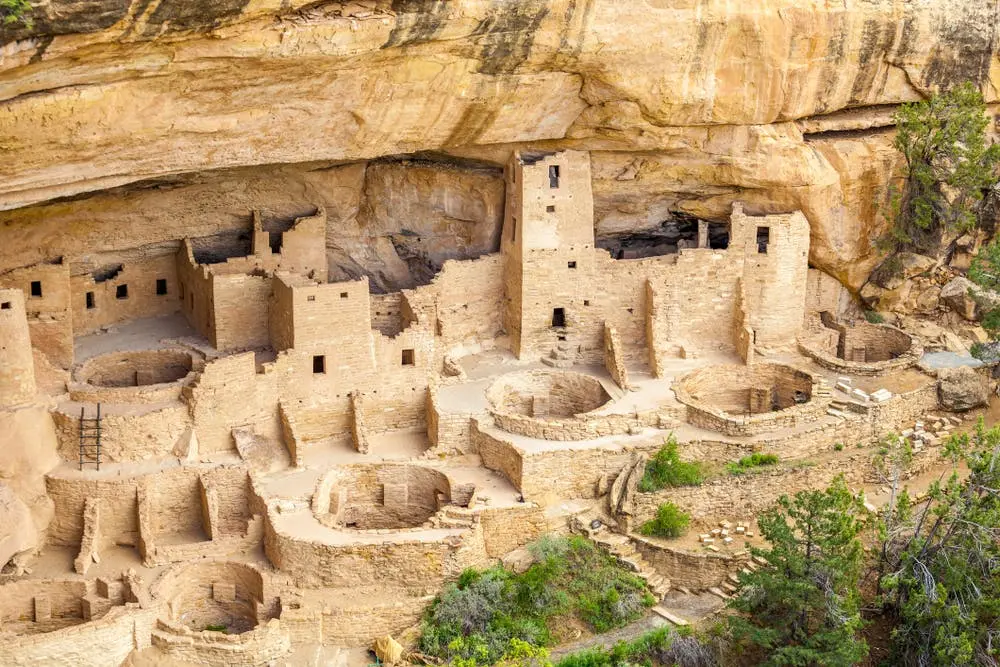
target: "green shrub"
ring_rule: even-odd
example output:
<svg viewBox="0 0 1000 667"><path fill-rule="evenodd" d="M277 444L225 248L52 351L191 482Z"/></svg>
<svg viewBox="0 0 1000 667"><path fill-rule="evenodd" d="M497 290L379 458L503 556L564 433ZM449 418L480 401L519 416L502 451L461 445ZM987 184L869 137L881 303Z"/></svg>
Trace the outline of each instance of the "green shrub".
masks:
<svg viewBox="0 0 1000 667"><path fill-rule="evenodd" d="M704 645L685 628L677 629L663 627L650 631L629 641L621 641L609 648L592 648L566 656L557 662L555 667L632 667L636 665L666 665L697 666L718 664L711 650Z"/></svg>
<svg viewBox="0 0 1000 667"><path fill-rule="evenodd" d="M32 6L29 0L0 0L0 25L9 25L19 23L30 29L33 23L28 13L32 10Z"/></svg>
<svg viewBox="0 0 1000 667"><path fill-rule="evenodd" d="M665 444L646 464L644 474L638 489L643 492L653 492L669 487L692 486L700 485L703 480L703 473L701 467L698 463L685 462L680 459L676 439L671 435Z"/></svg>
<svg viewBox="0 0 1000 667"><path fill-rule="evenodd" d="M777 455L756 452L740 459L736 462L731 462L726 464L727 471L732 475L739 475L748 473L760 468L778 464L780 459Z"/></svg>
<svg viewBox="0 0 1000 667"><path fill-rule="evenodd" d="M841 442L839 442L834 445L834 450L838 452L843 451L844 449L844 444Z"/></svg>
<svg viewBox="0 0 1000 667"><path fill-rule="evenodd" d="M228 634L228 626L223 624L210 624L205 626L204 631L219 632L224 634Z"/></svg>
<svg viewBox="0 0 1000 667"><path fill-rule="evenodd" d="M881 324L885 322L885 318L881 313L871 310L865 310L864 315L865 319L870 323L875 324Z"/></svg>
<svg viewBox="0 0 1000 667"><path fill-rule="evenodd" d="M424 618L420 646L422 651L467 667L498 663L522 664L510 656L517 643L522 649L544 647L552 642L549 624L566 615L575 616L599 633L622 626L640 617L655 601L648 593L644 581L622 567L609 555L582 537L558 538L544 537L528 547L536 562L519 576L499 566L485 570L468 569L434 601Z"/></svg>
<svg viewBox="0 0 1000 667"><path fill-rule="evenodd" d="M656 518L643 524L640 531L643 535L663 537L679 537L685 533L690 522L690 515L680 509L672 502L662 503L658 508Z"/></svg>

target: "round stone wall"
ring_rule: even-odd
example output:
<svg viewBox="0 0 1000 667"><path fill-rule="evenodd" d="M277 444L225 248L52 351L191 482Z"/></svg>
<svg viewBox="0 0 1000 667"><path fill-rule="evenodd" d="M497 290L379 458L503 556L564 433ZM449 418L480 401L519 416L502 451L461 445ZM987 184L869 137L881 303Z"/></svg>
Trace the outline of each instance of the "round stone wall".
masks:
<svg viewBox="0 0 1000 667"><path fill-rule="evenodd" d="M917 362L923 354L923 348L916 338L897 328L888 325L863 322L844 324L824 318L824 326L804 336L799 345L801 351L822 366L842 373L867 376L877 376L890 371L909 367Z"/></svg>
<svg viewBox="0 0 1000 667"><path fill-rule="evenodd" d="M420 527L451 500L450 483L446 475L429 467L409 464L359 464L338 467L330 472L318 485L312 508L318 520L329 527L363 530L400 530Z"/></svg>
<svg viewBox="0 0 1000 667"><path fill-rule="evenodd" d="M687 421L693 425L733 435L751 435L787 427L793 427L804 421L816 421L826 408L825 402L812 400L815 378L806 371L782 364L772 363L759 363L748 366L730 365L710 366L693 371L677 380L673 386L677 399L687 406Z"/></svg>
<svg viewBox="0 0 1000 667"><path fill-rule="evenodd" d="M162 349L115 353L98 356L87 361L74 373L74 379L79 382L99 387L117 388L134 387L171 383L186 377L193 369L193 358L189 351L178 349Z"/></svg>
<svg viewBox="0 0 1000 667"><path fill-rule="evenodd" d="M496 412L512 415L520 415L543 419L558 419L591 412L600 408L610 401L611 397L597 378L577 372L537 370L505 375L494 382L487 390L487 399Z"/></svg>
<svg viewBox="0 0 1000 667"><path fill-rule="evenodd" d="M241 634L254 629L262 619L258 619L257 612L258 604L263 601L263 583L261 575L256 569L240 563L223 561L206 562L181 565L168 571L153 587L154 596L166 602L167 621L182 624L195 631L221 631L224 627L227 634Z"/></svg>

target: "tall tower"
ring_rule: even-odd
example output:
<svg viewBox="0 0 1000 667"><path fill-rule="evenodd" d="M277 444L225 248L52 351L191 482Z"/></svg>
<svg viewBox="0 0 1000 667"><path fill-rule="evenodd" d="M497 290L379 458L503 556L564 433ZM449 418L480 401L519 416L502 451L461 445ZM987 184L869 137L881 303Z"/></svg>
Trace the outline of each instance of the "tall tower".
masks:
<svg viewBox="0 0 1000 667"><path fill-rule="evenodd" d="M33 357L25 306L23 290L18 289L0 289L0 408L27 401L34 397L36 390L33 363Z"/></svg>
<svg viewBox="0 0 1000 667"><path fill-rule="evenodd" d="M749 323L754 332L754 343L780 348L794 344L801 331L805 311L810 229L807 218L799 211L789 214L757 216L746 215L741 204L735 203L731 218L731 246L742 247L744 254L743 286Z"/></svg>
<svg viewBox="0 0 1000 667"><path fill-rule="evenodd" d="M559 343L586 345L596 344L601 334L599 323L583 323L581 307L589 296L596 257L594 250L593 204L589 153L575 151L558 152L518 152L513 156L507 170L507 197L501 249L505 259L505 328L511 337L514 352L519 358L536 353L543 353Z"/></svg>

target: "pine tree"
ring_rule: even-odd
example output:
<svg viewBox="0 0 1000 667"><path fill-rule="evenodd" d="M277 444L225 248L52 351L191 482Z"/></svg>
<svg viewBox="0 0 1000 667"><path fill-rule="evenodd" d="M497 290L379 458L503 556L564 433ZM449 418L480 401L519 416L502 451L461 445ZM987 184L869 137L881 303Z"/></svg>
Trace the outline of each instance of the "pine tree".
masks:
<svg viewBox="0 0 1000 667"><path fill-rule="evenodd" d="M766 652L765 665L811 665L831 667L853 665L867 654L867 645L856 636L862 625L859 608L858 586L864 552L859 536L864 526L862 498L851 493L841 475L825 490L801 491L792 498L782 496L775 507L763 513L757 521L762 534L770 544L770 548L751 550L767 561L767 565L749 574L741 575L743 587L739 596L731 602L731 608L743 613L729 617L730 632L736 646Z"/></svg>

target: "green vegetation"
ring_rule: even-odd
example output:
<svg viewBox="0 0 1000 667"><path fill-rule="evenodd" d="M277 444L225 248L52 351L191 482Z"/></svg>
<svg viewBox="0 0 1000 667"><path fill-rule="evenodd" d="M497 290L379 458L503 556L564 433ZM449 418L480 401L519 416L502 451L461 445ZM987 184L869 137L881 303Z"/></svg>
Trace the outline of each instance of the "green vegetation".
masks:
<svg viewBox="0 0 1000 667"><path fill-rule="evenodd" d="M228 626L221 624L212 624L205 626L204 631L219 632L224 634L228 634Z"/></svg>
<svg viewBox="0 0 1000 667"><path fill-rule="evenodd" d="M11 25L19 23L31 29L33 23L31 17L28 15L32 8L30 0L0 0L0 24L5 25Z"/></svg>
<svg viewBox="0 0 1000 667"><path fill-rule="evenodd" d="M643 492L652 492L671 487L694 486L700 485L703 480L703 472L701 466L697 463L684 462L680 458L676 440L672 434L664 445L646 464L644 475L639 484L639 490Z"/></svg>
<svg viewBox="0 0 1000 667"><path fill-rule="evenodd" d="M842 442L836 442L834 446L834 451L838 452L843 451L845 446Z"/></svg>
<svg viewBox="0 0 1000 667"><path fill-rule="evenodd" d="M970 230L977 225L984 199L983 195L996 181L995 170L1000 161L1000 146L986 143L986 129L989 122L983 97L973 84L967 82L922 101L904 105L894 114L897 130L895 145L905 159L904 184L894 197L895 223L889 240L893 248L933 249L938 245L942 232Z"/></svg>
<svg viewBox="0 0 1000 667"><path fill-rule="evenodd" d="M860 535L864 524L856 517L863 512L862 498L851 493L842 477L838 477L828 489L820 491L801 491L792 498L783 495L776 506L764 512L757 520L761 533L771 545L769 549L751 549L755 554L767 560L769 566L741 576L743 587L740 594L729 605L743 614L731 616L729 620L730 637L736 649L766 654L762 665L806 665L843 666L854 665L866 655L867 645L856 636L862 625L858 589L862 567L863 551Z"/></svg>
<svg viewBox="0 0 1000 667"><path fill-rule="evenodd" d="M865 319L870 323L875 324L881 324L885 322L884 316L876 311L870 310L865 310L864 315Z"/></svg>
<svg viewBox="0 0 1000 667"><path fill-rule="evenodd" d="M659 505L655 518L643 524L640 530L642 535L672 538L679 537L686 532L690 522L690 515L679 509L672 501Z"/></svg>
<svg viewBox="0 0 1000 667"><path fill-rule="evenodd" d="M512 653L547 646L554 641L550 631L561 619L571 615L597 632L602 632L622 626L640 617L655 601L647 590L643 580L619 566L614 559L580 536L565 538L543 538L529 547L536 562L520 576L499 566L482 571L471 569L464 571L456 584L449 585L431 606L423 621L420 648L423 652L450 660L475 661L457 663L465 666L493 664L502 660L513 660Z"/></svg>
<svg viewBox="0 0 1000 667"><path fill-rule="evenodd" d="M766 454L756 452L735 462L726 463L726 468L727 472L732 475L740 475L754 472L763 467L772 466L778 464L780 460L778 456L774 454Z"/></svg>
<svg viewBox="0 0 1000 667"><path fill-rule="evenodd" d="M973 282L982 287L995 292L1000 291L1000 235L989 243L982 247L973 259L967 277ZM1000 308L993 303L987 303L987 299L978 299L977 301L984 312L981 321L982 326L993 340L1000 340ZM996 352L989 347L976 343L971 351L973 355L985 360L986 353L996 357ZM977 351L984 355L977 356Z"/></svg>
<svg viewBox="0 0 1000 667"><path fill-rule="evenodd" d="M653 664L664 665L708 665L715 664L711 651L705 646L686 628L675 630L668 628L660 628L644 634L630 641L622 641L610 648L596 648L567 656L556 663L555 667L628 667Z"/></svg>
<svg viewBox="0 0 1000 667"><path fill-rule="evenodd" d="M974 434L953 436L945 445L945 453L954 464L953 472L930 486L927 502L916 506L904 491L885 514L879 527L884 550L879 569L884 606L897 621L892 634L893 664L948 665L996 664L1000 654L997 639L1000 627L1000 507L1000 426L987 430L981 419ZM969 476L962 480L958 473L961 464L968 468Z"/></svg>

